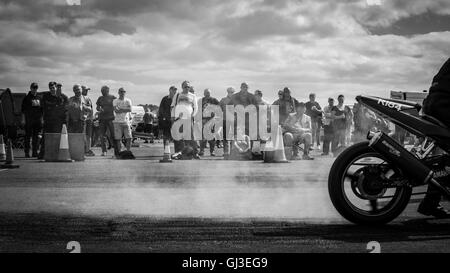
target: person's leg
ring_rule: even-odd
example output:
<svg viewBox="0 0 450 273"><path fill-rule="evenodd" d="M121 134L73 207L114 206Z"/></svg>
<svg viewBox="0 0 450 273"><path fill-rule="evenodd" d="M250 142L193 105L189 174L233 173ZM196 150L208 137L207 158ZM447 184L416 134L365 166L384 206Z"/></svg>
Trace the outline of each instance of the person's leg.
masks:
<svg viewBox="0 0 450 273"><path fill-rule="evenodd" d="M295 157L298 155L298 146L296 145L294 145L294 138L293 134L288 132L289 133L285 133L283 137L284 145L287 147L291 147L293 152L292 154L294 158Z"/></svg>
<svg viewBox="0 0 450 273"><path fill-rule="evenodd" d="M341 130L340 131L340 138L339 143L340 141L340 145L342 148L346 147L346 130L345 128Z"/></svg>
<svg viewBox="0 0 450 273"><path fill-rule="evenodd" d="M118 156L121 150L121 141L123 134L122 128L121 124L115 123L113 124L114 130L113 129L114 140L115 156Z"/></svg>
<svg viewBox="0 0 450 273"><path fill-rule="evenodd" d="M319 149L320 147L320 135L321 131L322 123L320 119L317 119L316 122L317 122L316 133L316 142Z"/></svg>
<svg viewBox="0 0 450 273"><path fill-rule="evenodd" d="M314 146L314 141L316 140L317 128L318 125L316 120L315 119L311 119L311 129L312 141L311 145ZM317 145L319 145L319 142L317 142Z"/></svg>
<svg viewBox="0 0 450 273"><path fill-rule="evenodd" d="M121 149L121 145L120 141L123 135L121 135L118 138L119 141L116 141L115 131L115 127L116 127L112 120L108 120L106 124L110 135L110 140L112 141L112 145L114 149L114 155L117 156L118 156ZM121 131L119 129L119 134L121 134Z"/></svg>
<svg viewBox="0 0 450 273"><path fill-rule="evenodd" d="M337 152L339 143L339 130L335 129L333 129L334 131L333 130L332 143L332 150L333 154Z"/></svg>
<svg viewBox="0 0 450 273"><path fill-rule="evenodd" d="M42 130L42 125L40 121L38 121L33 124L32 139L32 157L36 157L38 156L39 144L39 136Z"/></svg>
<svg viewBox="0 0 450 273"><path fill-rule="evenodd" d="M30 156L30 141L32 137L32 133L33 129L32 123L29 121L28 120L25 124L25 138L24 149L25 157L29 158Z"/></svg>
<svg viewBox="0 0 450 273"><path fill-rule="evenodd" d="M308 156L309 154L309 149L312 145L313 140L312 135L311 133L305 133L302 135L302 139L304 144L304 156Z"/></svg>
<svg viewBox="0 0 450 273"><path fill-rule="evenodd" d="M226 121L224 121L223 124L223 132L222 130L223 138L223 151L224 157L229 156L230 154L230 144L228 140L227 139L227 133L228 131L226 125Z"/></svg>
<svg viewBox="0 0 450 273"><path fill-rule="evenodd" d="M86 123L85 127L86 135L86 139L85 152L91 155L92 153L91 149L92 139L93 124L92 120L87 120Z"/></svg>
<svg viewBox="0 0 450 273"><path fill-rule="evenodd" d="M205 140L201 140L200 143L200 151L199 155L202 155L200 156L204 155L204 150L206 147L206 145L207 141Z"/></svg>
<svg viewBox="0 0 450 273"><path fill-rule="evenodd" d="M214 156L214 153L216 142L215 140L210 140L209 143L210 152L211 156Z"/></svg>
<svg viewBox="0 0 450 273"><path fill-rule="evenodd" d="M131 147L132 133L131 127L127 124L126 125L122 125L123 133L124 131L125 143L127 144L125 144L127 151L131 151Z"/></svg>
<svg viewBox="0 0 450 273"><path fill-rule="evenodd" d="M331 138L330 133L330 126L325 125L324 128L324 132L323 149L323 155L327 155L329 154Z"/></svg>
<svg viewBox="0 0 450 273"><path fill-rule="evenodd" d="M107 137L106 133L108 128L107 121L103 120L99 120L99 133L101 144L102 153L103 155L107 153L107 149L106 144Z"/></svg>

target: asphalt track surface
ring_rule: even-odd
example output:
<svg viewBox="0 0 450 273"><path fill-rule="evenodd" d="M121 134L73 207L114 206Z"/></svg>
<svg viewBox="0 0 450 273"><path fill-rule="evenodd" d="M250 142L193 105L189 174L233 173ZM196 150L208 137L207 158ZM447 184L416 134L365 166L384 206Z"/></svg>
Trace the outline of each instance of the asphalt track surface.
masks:
<svg viewBox="0 0 450 273"><path fill-rule="evenodd" d="M0 171L0 252L70 252L66 248L68 241L78 241L83 252L345 252L368 253L367 244L372 241L380 242L382 252L450 252L450 220L437 220L420 216L416 212L419 199L415 197L402 215L389 225L378 227L356 226L345 221L335 210L329 200L327 189L328 172L334 159L318 157L313 161L293 161L288 164L265 164L259 161L225 161L218 157L212 158L207 155L200 160L188 161L175 161L171 164L159 164L162 152L161 144L144 144L139 148L132 148L138 159L131 161L124 161L98 156L74 163L47 163L22 158L23 153L16 151L16 164L20 164L20 169Z"/></svg>

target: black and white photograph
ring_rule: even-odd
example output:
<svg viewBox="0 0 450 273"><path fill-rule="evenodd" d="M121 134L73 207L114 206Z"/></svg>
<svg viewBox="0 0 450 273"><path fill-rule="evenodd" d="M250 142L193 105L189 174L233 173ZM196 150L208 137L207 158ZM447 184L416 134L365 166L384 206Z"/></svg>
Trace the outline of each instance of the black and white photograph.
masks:
<svg viewBox="0 0 450 273"><path fill-rule="evenodd" d="M188 272L222 271L277 272L273 254L326 253L370 254L375 253L450 253L450 0L150 0L0 0L0 253L109 253L184 254L166 257L173 268ZM297 256L277 256L294 261Z"/></svg>

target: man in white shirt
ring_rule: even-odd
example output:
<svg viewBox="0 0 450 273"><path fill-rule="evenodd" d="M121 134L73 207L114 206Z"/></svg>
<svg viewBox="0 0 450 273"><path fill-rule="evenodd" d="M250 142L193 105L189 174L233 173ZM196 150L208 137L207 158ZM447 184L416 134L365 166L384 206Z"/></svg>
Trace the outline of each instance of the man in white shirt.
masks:
<svg viewBox="0 0 450 273"><path fill-rule="evenodd" d="M114 134L115 140L117 147L121 147L120 141L121 143L122 138L125 138L127 151L131 151L131 143L132 135L130 123L131 123L131 114L132 104L131 100L125 97L126 92L123 87L118 90L119 97L113 101L113 106L114 110L115 118L113 122L114 128Z"/></svg>
<svg viewBox="0 0 450 273"><path fill-rule="evenodd" d="M293 154L294 158L298 158L298 145L304 143L304 154L302 158L304 160L314 160L309 156L309 152L311 145L312 141L311 126L311 121L310 117L305 114L306 110L306 105L302 102L296 104L295 108L296 112L290 114L282 126L284 133L285 145L290 146L291 142L293 146Z"/></svg>
<svg viewBox="0 0 450 273"><path fill-rule="evenodd" d="M172 101L172 106L171 104L173 118L175 121L179 119L187 119L191 120L192 128L194 128L193 118L197 114L198 108L198 99L192 91L193 89L189 81L184 81L182 84L182 92L175 95ZM183 150L190 150L194 159L200 159L199 154L198 148L198 144L191 135L191 139L186 140L186 139L180 142L180 146L181 152L174 154L173 158L177 159L182 157Z"/></svg>

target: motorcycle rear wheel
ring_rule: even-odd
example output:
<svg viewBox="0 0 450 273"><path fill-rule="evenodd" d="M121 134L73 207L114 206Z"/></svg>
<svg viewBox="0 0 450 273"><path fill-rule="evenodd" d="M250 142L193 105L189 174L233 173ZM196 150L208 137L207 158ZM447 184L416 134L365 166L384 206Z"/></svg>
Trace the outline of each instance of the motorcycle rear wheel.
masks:
<svg viewBox="0 0 450 273"><path fill-rule="evenodd" d="M350 166L362 158L371 156L384 161L383 157L368 146L368 142L363 142L354 145L348 148L337 157L330 171L328 181L328 189L331 200L337 211L346 219L352 223L366 225L380 225L388 223L398 217L404 210L408 204L412 193L412 188L408 186L397 187L393 189L395 192L392 196L392 200L388 202L386 207L381 210L374 210L370 212L364 211L358 208L352 204L346 194L344 184L348 178L348 173ZM377 199L371 201L360 198L364 202L377 202ZM385 165L390 165L386 161Z"/></svg>

